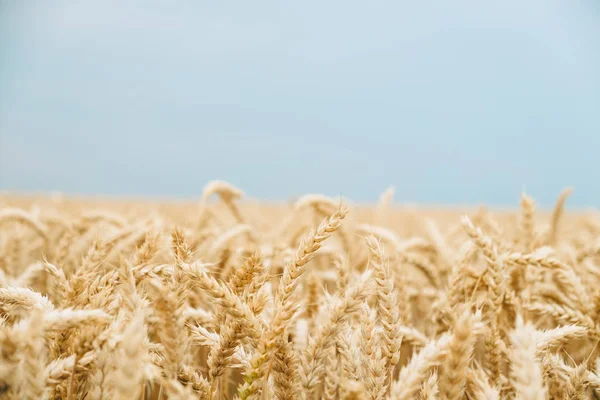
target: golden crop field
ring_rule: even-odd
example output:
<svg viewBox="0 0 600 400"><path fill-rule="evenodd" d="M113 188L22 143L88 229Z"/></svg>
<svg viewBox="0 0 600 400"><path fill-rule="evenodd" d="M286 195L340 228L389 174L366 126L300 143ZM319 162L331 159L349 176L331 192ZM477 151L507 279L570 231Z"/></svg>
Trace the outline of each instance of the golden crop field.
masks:
<svg viewBox="0 0 600 400"><path fill-rule="evenodd" d="M512 211L429 209L393 205L393 190L385 191L375 206L356 205L319 195L307 195L287 205L246 201L240 189L216 180L207 185L198 202L168 202L78 199L65 196L30 197L3 195L0 200L0 398L13 399L429 399L595 399L600 388L600 324L600 221L595 214L563 211L570 190L562 191L553 210L536 212L535 201L525 193Z"/></svg>

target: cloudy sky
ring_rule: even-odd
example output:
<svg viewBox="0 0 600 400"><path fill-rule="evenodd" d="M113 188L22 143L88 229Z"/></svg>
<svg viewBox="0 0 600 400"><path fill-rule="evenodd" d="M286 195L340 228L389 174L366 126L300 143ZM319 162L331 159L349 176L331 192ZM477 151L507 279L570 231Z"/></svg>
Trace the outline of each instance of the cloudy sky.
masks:
<svg viewBox="0 0 600 400"><path fill-rule="evenodd" d="M500 2L455 0L447 2L393 1L210 2L196 1L32 1L0 0L0 190L196 197L208 180L221 178L240 186L252 197L278 200L309 192L346 196L357 201L374 201L389 184L397 186L397 201L429 203L515 205L523 188L544 205L550 205L563 186L575 186L572 206L598 206L600 195L600 3L595 0L505 0Z"/></svg>

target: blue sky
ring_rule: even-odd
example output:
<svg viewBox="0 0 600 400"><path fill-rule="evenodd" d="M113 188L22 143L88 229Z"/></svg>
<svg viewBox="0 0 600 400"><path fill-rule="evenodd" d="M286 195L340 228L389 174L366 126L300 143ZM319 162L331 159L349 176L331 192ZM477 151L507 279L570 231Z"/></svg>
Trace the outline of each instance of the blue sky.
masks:
<svg viewBox="0 0 600 400"><path fill-rule="evenodd" d="M600 146L600 3L594 0L580 1L532 0L425 2L405 1L200 2L186 1L8 1L0 2L0 190L169 196L181 197L198 196L208 179L225 179L243 188L249 196L277 200L309 192L342 195L358 201L374 201L389 184L397 186L397 201L422 203L516 205L523 188L547 207L565 185L577 189L569 203L575 206L598 206L600 179L597 162Z"/></svg>

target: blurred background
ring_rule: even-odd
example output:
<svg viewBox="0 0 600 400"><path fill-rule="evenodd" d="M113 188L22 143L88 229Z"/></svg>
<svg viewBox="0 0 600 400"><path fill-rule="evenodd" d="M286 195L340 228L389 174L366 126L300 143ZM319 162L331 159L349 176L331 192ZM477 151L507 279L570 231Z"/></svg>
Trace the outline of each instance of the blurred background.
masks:
<svg viewBox="0 0 600 400"><path fill-rule="evenodd" d="M375 201L388 184L396 186L396 201L428 204L517 206L522 189L533 195L541 206L550 206L564 185L576 188L570 206L597 206L600 195L600 175L597 162L600 146L600 3L596 0L571 1L531 0L425 2L405 1L200 2L188 1L32 1L0 0L0 190L21 192L60 191L68 193L176 197L199 196L206 181L221 178L243 188L250 197L281 201L308 192L342 195L359 202Z"/></svg>

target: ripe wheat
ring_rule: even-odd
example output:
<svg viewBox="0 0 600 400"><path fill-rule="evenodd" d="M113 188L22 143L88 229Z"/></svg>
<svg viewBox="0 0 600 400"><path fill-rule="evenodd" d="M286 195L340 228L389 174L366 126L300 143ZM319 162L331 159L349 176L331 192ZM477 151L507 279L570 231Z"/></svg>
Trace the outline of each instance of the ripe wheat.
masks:
<svg viewBox="0 0 600 400"><path fill-rule="evenodd" d="M593 214L565 213L564 206L570 190L562 192L551 215L536 210L534 199L523 194L519 211L492 213L483 208L472 212L430 211L392 206L394 190L386 189L376 207L351 206L321 195L308 195L287 206L245 203L242 190L220 181L208 183L198 204L79 200L59 197L50 198L2 196L0 205L0 399L387 399L591 399L600 396L600 223Z"/></svg>

